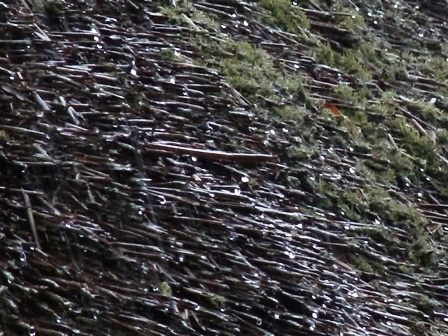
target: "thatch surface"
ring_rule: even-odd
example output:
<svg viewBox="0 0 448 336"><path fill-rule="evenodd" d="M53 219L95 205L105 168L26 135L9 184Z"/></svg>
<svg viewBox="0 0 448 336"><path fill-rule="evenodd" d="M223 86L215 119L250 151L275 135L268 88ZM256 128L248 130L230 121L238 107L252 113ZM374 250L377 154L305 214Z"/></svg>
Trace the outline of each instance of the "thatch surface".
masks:
<svg viewBox="0 0 448 336"><path fill-rule="evenodd" d="M448 294L444 226L447 221L445 195L436 188L446 182L443 165L437 176L421 174L421 180L402 188L384 181L368 181L353 169L366 160L374 166L389 164L375 153L332 142L333 136L345 133L322 117L312 98L326 99L341 108L356 109L356 104L332 96L331 88L342 81L357 89L362 86L356 76L315 62L310 45L298 43L294 36L263 23L259 6L239 1L194 1L197 10L211 14L228 36L258 44L290 74L300 73L310 94L306 103L308 116L300 127L313 129L318 151L304 162L290 155L290 148L311 142L290 122L271 116L268 103L255 105L254 98L230 85L222 73L200 65L207 56L197 42L202 35L220 37L190 17L189 27L177 25L159 10L163 4L130 0L86 2L76 1L39 3L13 0L0 3L0 104L0 186L1 194L0 249L0 327L5 335L331 335L441 335L448 318L446 298ZM383 217L381 208L355 220L322 203L331 196L311 185L318 178L358 191L371 184L423 215L434 249L410 261L409 253L415 246L413 233ZM385 87L394 89L401 97L399 108L424 132L434 125L409 113L406 99L439 97L434 92L442 83L421 74L386 81L373 69L374 78L367 83L374 101ZM312 33L330 43L335 50L354 45L364 38L331 23L323 6L305 6ZM419 40L429 50L447 36L445 2L440 5L421 3L421 24L429 34L408 31L409 39ZM371 31L395 48L412 49L405 41L406 29L399 30L393 20L384 20L379 29ZM349 256L360 257L382 266L370 271L359 268ZM405 146L398 133L389 135L396 147ZM286 102L290 106L306 104L304 99L295 97ZM444 148L436 148L437 158L444 158ZM418 2L406 5L403 11L411 11ZM390 237L380 235L386 224ZM409 92L409 82L420 91ZM366 110L373 119L378 113ZM365 20L374 20L376 11Z"/></svg>

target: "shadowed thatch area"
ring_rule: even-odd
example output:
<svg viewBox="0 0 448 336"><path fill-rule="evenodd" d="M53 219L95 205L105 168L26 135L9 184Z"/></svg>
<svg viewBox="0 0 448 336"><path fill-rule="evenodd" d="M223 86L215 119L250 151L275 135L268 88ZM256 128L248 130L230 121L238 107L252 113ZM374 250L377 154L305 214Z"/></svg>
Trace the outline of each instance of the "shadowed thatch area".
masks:
<svg viewBox="0 0 448 336"><path fill-rule="evenodd" d="M448 35L446 1L310 1L262 0L250 3L238 0L168 1L122 0L111 1L11 0L0 2L0 290L0 335L447 335L448 281L446 226L448 221L447 116Z"/></svg>

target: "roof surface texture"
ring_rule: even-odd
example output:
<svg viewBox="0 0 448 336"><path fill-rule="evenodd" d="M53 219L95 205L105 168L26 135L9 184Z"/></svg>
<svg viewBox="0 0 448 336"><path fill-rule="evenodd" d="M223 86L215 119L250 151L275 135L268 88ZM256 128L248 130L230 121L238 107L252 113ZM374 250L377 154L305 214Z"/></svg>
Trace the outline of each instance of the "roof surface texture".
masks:
<svg viewBox="0 0 448 336"><path fill-rule="evenodd" d="M237 0L169 1L120 0L76 1L48 0L7 0L0 3L0 335L395 335L448 335L448 280L446 226L448 222L447 115L448 35L446 1L310 1L262 0L249 3Z"/></svg>

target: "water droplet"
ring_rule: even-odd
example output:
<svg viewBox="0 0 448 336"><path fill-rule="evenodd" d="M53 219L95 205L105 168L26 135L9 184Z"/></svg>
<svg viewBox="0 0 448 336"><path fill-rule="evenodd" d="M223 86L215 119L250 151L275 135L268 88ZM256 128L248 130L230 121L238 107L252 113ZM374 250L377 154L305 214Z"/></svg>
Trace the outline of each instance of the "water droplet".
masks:
<svg viewBox="0 0 448 336"><path fill-rule="evenodd" d="M350 296L356 298L358 297L358 294L356 290L352 290L354 291L349 291L348 294Z"/></svg>
<svg viewBox="0 0 448 336"><path fill-rule="evenodd" d="M26 254L23 252L21 252L20 255L20 261L25 262L26 260Z"/></svg>
<svg viewBox="0 0 448 336"><path fill-rule="evenodd" d="M259 318L257 318L256 323L259 327L262 323L262 320Z"/></svg>
<svg viewBox="0 0 448 336"><path fill-rule="evenodd" d="M191 160L194 162L198 161L197 160L197 158L193 156L192 158L191 156Z"/></svg>
<svg viewBox="0 0 448 336"><path fill-rule="evenodd" d="M315 318L317 318L318 317L318 313L319 312L315 311L312 313L312 317Z"/></svg>
<svg viewBox="0 0 448 336"><path fill-rule="evenodd" d="M277 313L275 313L274 316L275 319L279 319L280 317L281 316Z"/></svg>
<svg viewBox="0 0 448 336"><path fill-rule="evenodd" d="M247 177L242 177L241 180L244 184L245 183L249 182L249 178Z"/></svg>
<svg viewBox="0 0 448 336"><path fill-rule="evenodd" d="M178 258L179 258L179 262L183 262L184 260L184 254L180 254Z"/></svg>

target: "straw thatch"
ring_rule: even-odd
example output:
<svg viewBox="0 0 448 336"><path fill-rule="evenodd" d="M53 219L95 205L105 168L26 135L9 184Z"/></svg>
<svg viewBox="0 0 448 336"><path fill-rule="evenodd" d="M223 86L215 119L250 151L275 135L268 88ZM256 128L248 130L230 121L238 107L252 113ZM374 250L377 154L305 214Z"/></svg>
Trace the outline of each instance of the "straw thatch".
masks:
<svg viewBox="0 0 448 336"><path fill-rule="evenodd" d="M2 335L436 335L448 320L446 298L448 294L444 228L447 218L444 194L435 187L446 182L443 171L431 176L433 187L425 181L402 188L377 180L375 186L422 215L433 247L411 260L412 249L416 249L415 234L383 217L382 208L367 211L357 221L343 215L333 194L331 207L326 205L330 196L312 182L318 179L362 191L370 182L353 171L365 159L377 167L388 163L369 152L331 142L344 131L323 119L316 98L331 103L330 108L356 110L356 104L331 95L332 88L343 81L356 90L362 87L358 76L321 64L313 55L313 47L297 40L284 29L273 28L258 4L239 1L192 1L193 8L214 18L216 29L237 40L258 45L291 76L299 73L310 96L302 97L300 92L285 101L288 106L306 106L307 116L298 129L294 122L272 116L269 107L278 103L258 100L231 83L219 67L205 66L207 39L218 41L221 37L187 12L177 11L185 25L175 21L166 10L187 6L187 1L169 2L119 0L113 1L0 1L0 188L1 192L0 251L0 310ZM428 135L432 124L408 111L406 99L431 99L442 82L418 74L386 81L371 65L374 78L366 84L374 101L386 87L397 91L399 108L422 134ZM336 52L359 45L364 37L332 23L326 3L302 5L314 37L325 40ZM424 38L408 27L407 36L435 50L447 33L445 3L412 2L403 12L421 4L421 25L429 25ZM375 34L397 48L412 49L405 41L406 29L401 30L384 18ZM290 155L292 148L300 148L311 140L301 134L312 128L318 150L305 161ZM354 257L379 266L369 271L354 263ZM400 149L406 141L391 131L388 138ZM381 118L376 111L364 111L372 118ZM421 92L410 94L409 82ZM443 148L438 148L437 158L444 158Z"/></svg>

